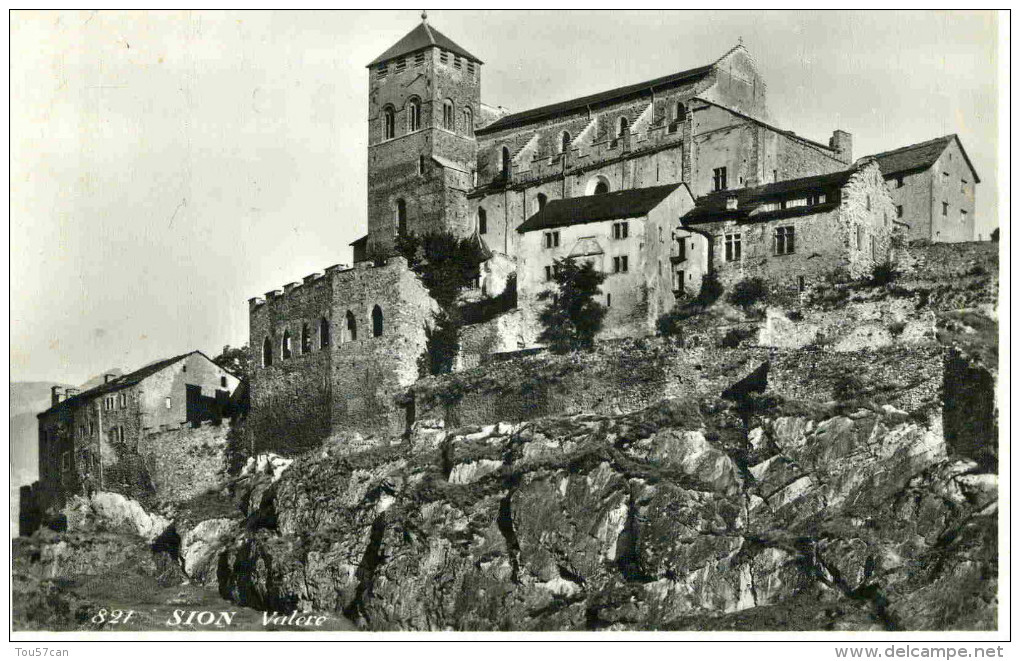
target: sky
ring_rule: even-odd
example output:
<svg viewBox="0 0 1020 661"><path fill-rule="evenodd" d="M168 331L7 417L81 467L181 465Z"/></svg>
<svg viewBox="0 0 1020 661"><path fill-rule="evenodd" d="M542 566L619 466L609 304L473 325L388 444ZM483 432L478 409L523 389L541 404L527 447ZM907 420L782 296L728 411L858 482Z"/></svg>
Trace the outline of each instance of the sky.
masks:
<svg viewBox="0 0 1020 661"><path fill-rule="evenodd" d="M417 25L419 11L374 12L19 11L10 16L11 102L11 379L79 383L110 368L134 369L155 360L195 349L214 355L224 346L247 342L247 300L331 265L351 262L349 243L366 233L367 64ZM997 224L997 17L990 12L558 11L434 11L428 22L486 63L482 68L482 101L519 111L712 63L742 39L766 81L771 111L778 126L824 143L836 127L853 133L855 158L957 132L978 172L977 223L985 237Z"/></svg>

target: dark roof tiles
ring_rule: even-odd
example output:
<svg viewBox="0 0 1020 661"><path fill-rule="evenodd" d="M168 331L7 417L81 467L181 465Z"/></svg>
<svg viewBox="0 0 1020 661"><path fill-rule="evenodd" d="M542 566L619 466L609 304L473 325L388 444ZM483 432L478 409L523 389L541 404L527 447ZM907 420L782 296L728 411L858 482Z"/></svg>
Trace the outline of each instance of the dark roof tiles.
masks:
<svg viewBox="0 0 1020 661"><path fill-rule="evenodd" d="M633 218L646 215L676 190L685 184L680 183L647 188L633 189L596 195L549 201L543 209L526 220L516 231L523 233L531 231L613 219Z"/></svg>
<svg viewBox="0 0 1020 661"><path fill-rule="evenodd" d="M975 182L980 182L978 175L955 133L942 137L880 153L867 157L877 160L884 176L889 177L902 173L926 169L934 164L953 140L957 140L964 157L975 176Z"/></svg>
<svg viewBox="0 0 1020 661"><path fill-rule="evenodd" d="M423 21L395 44L366 66L371 67L386 61L417 52L430 47L439 47L481 64L483 62L473 55L431 26Z"/></svg>
<svg viewBox="0 0 1020 661"><path fill-rule="evenodd" d="M687 82L694 82L703 78L710 73L714 65L710 64L655 79L549 105L503 116L492 123L476 130L476 134L485 134L508 128L590 106L644 92L655 86Z"/></svg>
<svg viewBox="0 0 1020 661"><path fill-rule="evenodd" d="M772 183L760 186L716 192L699 198L694 209L684 216L684 222L706 222L727 219L739 219L749 215L751 211L767 201L788 196L792 194L838 189L845 185L856 170L854 168L832 173ZM767 220L776 218L780 212L792 212L785 215L797 215L827 211L833 205L831 200L824 208L820 205L794 208L756 214L755 219ZM727 209L727 199L737 198L737 209ZM793 213L794 209L801 210Z"/></svg>

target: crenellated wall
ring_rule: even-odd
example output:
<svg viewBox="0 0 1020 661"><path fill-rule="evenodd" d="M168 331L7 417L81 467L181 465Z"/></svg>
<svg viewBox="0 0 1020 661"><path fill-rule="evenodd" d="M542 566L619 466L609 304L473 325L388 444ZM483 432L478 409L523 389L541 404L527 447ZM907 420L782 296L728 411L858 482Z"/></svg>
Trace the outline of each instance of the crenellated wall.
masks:
<svg viewBox="0 0 1020 661"><path fill-rule="evenodd" d="M430 322L434 303L402 257L392 257L379 267L366 261L351 269L332 267L320 276L314 275L261 299L250 300L251 391L252 409L246 426L256 449L288 454L310 447L333 435L403 431L405 412L393 397L417 379L417 360L425 348L425 325ZM283 358L283 334L297 339L288 358ZM310 332L309 351L301 351L300 335L307 324ZM273 353L272 363L267 365L262 350L267 337ZM381 316L381 333L377 336L373 314L377 307ZM323 322L328 330L328 344L323 343Z"/></svg>

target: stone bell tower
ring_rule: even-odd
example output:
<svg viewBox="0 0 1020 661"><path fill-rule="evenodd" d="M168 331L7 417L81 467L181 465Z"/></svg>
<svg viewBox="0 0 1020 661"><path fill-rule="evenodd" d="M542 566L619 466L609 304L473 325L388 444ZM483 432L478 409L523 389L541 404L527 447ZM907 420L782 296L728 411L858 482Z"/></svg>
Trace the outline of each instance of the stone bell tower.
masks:
<svg viewBox="0 0 1020 661"><path fill-rule="evenodd" d="M424 11L420 24L367 66L369 74L368 151L368 219L367 256L374 257L389 254L398 233L422 233L446 229L467 236L473 227L469 214L466 194L473 184L476 159L474 128L479 112L482 62L431 26Z"/></svg>

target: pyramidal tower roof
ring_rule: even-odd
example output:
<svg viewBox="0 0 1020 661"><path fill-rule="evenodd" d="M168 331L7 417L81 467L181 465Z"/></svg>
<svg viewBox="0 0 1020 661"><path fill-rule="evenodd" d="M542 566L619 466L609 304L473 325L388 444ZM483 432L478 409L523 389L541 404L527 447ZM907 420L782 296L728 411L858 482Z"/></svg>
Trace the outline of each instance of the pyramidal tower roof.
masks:
<svg viewBox="0 0 1020 661"><path fill-rule="evenodd" d="M413 53L431 47L438 47L452 52L480 64L483 62L434 28L428 24L427 16L423 11L422 22L386 51L366 66L371 67L386 61Z"/></svg>

